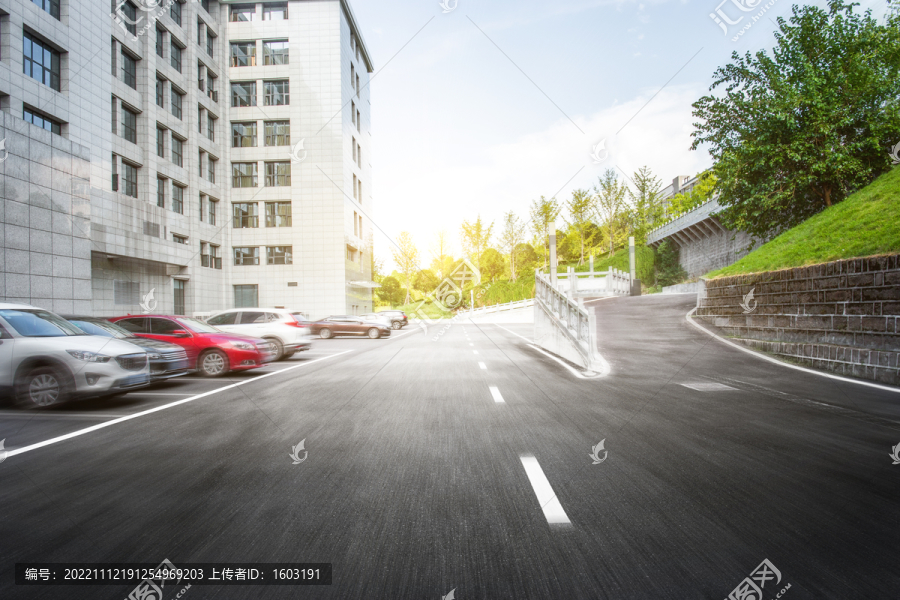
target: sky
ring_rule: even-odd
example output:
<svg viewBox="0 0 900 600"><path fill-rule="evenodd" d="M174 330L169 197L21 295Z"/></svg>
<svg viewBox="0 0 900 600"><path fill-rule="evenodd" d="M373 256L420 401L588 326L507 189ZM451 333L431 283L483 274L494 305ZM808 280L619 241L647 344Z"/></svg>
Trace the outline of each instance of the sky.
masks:
<svg viewBox="0 0 900 600"><path fill-rule="evenodd" d="M465 0L391 0L350 0L375 68L371 76L372 152L376 258L392 269L391 249L399 232L410 231L422 257L421 267L429 265L436 232L448 231L454 256L460 253L459 234L461 222L481 217L499 231L504 213L514 210L527 228L529 203L543 195L565 201L574 189L591 188L605 169L614 168L622 179L646 164L666 187L677 175L694 175L712 166L706 150L691 151L692 103L709 92L715 69L728 63L732 55L772 48L777 18L791 16L791 0L497 0L489 3ZM861 7L883 17L885 0L862 0ZM718 15L721 27L709 14Z"/></svg>

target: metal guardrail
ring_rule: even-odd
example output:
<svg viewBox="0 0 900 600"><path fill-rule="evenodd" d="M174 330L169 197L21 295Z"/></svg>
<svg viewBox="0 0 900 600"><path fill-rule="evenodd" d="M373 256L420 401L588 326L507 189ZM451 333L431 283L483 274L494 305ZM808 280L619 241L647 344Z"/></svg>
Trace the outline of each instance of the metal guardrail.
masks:
<svg viewBox="0 0 900 600"><path fill-rule="evenodd" d="M466 313L466 316L477 316L483 314L487 314L528 307L533 306L534 300L532 299L528 299L524 300L489 306L487 306L471 310Z"/></svg>
<svg viewBox="0 0 900 600"><path fill-rule="evenodd" d="M592 365L595 360L594 355L596 328L593 323L593 316L574 298L562 292L553 285L548 275L536 271L535 278L535 310L542 309L558 329L564 333L582 356L586 365Z"/></svg>

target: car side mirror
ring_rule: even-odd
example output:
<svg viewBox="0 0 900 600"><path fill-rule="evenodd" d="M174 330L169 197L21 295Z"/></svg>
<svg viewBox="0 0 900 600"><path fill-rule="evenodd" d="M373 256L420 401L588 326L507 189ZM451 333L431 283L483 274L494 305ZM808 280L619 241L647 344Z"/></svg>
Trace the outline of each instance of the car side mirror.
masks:
<svg viewBox="0 0 900 600"><path fill-rule="evenodd" d="M186 338L191 337L189 333L185 330L181 329L177 330L173 330L171 335L175 337L182 338Z"/></svg>

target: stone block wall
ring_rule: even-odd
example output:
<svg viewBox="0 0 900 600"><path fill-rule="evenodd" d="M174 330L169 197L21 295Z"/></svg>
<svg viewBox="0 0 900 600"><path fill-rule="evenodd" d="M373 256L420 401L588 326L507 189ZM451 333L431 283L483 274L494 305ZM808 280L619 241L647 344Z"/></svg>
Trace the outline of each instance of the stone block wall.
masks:
<svg viewBox="0 0 900 600"><path fill-rule="evenodd" d="M774 354L794 362L842 374L900 386L900 254L844 260L778 271L705 280L698 296L697 316L748 346ZM752 290L753 299L746 297Z"/></svg>

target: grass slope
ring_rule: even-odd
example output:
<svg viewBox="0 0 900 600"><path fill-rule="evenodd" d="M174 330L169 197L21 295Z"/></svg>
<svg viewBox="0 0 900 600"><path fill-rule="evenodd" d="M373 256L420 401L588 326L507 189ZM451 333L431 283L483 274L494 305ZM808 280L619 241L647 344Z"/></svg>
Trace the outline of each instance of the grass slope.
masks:
<svg viewBox="0 0 900 600"><path fill-rule="evenodd" d="M838 204L830 207L765 244L730 266L709 273L705 277L715 277L762 272L829 262L837 260L900 252L900 168L895 168Z"/></svg>

